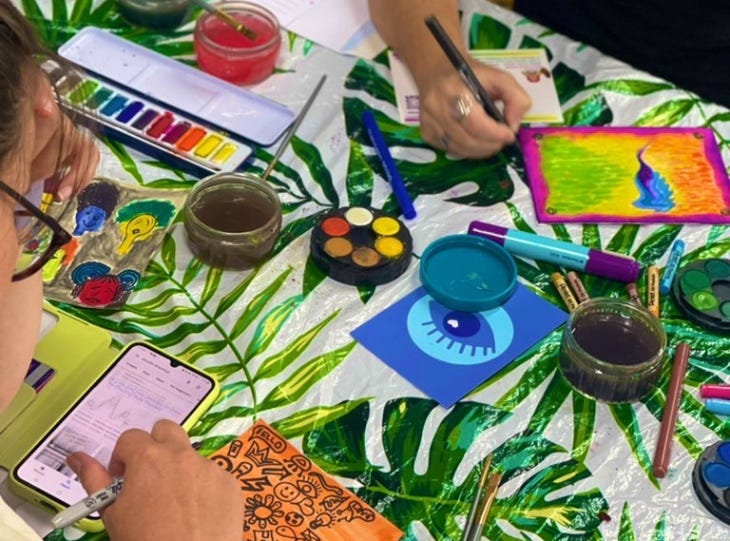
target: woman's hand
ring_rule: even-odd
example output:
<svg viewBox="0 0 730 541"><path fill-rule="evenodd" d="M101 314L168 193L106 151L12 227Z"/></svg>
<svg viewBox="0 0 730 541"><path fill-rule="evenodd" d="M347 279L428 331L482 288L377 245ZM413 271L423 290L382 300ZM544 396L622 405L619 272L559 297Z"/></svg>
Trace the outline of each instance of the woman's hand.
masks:
<svg viewBox="0 0 730 541"><path fill-rule="evenodd" d="M116 501L102 511L102 518L112 541L240 541L243 527L243 508L239 486L231 475L194 451L184 430L172 421L161 420L156 423L150 433L136 429L128 430L121 435L113 452L108 471L95 459L83 453L69 455L68 464L77 474L86 490L91 494L109 485L115 477L124 477L124 485Z"/></svg>
<svg viewBox="0 0 730 541"><path fill-rule="evenodd" d="M532 105L528 95L509 73L472 59L470 66L493 101L504 103L503 115L507 124L499 123L487 115L481 105L456 70L450 65L429 73L428 77L419 81L422 138L432 146L445 150L454 155L469 158L483 158L493 155L515 140L515 134L525 113Z"/></svg>

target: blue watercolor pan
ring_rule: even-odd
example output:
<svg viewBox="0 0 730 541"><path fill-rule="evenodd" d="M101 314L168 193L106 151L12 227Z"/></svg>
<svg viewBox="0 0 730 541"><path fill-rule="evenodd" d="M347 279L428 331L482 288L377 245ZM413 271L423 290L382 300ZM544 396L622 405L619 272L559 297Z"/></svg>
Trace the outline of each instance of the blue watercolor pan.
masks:
<svg viewBox="0 0 730 541"><path fill-rule="evenodd" d="M698 498L705 508L717 518L726 524L730 524L730 441L716 442L704 451L695 464L692 480L693 487Z"/></svg>

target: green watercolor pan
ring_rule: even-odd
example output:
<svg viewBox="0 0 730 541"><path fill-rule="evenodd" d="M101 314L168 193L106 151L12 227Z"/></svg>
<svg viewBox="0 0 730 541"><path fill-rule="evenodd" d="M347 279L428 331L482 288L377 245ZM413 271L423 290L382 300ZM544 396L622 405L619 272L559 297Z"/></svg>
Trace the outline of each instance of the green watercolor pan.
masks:
<svg viewBox="0 0 730 541"><path fill-rule="evenodd" d="M730 260L717 258L698 260L684 266L678 273L673 283L672 292L676 302L689 320L706 329L722 333L730 333Z"/></svg>

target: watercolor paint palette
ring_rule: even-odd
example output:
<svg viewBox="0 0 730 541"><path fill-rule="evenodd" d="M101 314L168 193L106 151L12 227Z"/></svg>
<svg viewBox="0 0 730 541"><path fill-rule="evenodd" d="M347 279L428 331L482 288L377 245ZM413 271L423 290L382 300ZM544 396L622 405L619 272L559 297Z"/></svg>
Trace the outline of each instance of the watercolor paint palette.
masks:
<svg viewBox="0 0 730 541"><path fill-rule="evenodd" d="M725 523L730 525L730 440L713 444L704 451L695 464L692 481L695 492L702 505L716 517Z"/></svg>
<svg viewBox="0 0 730 541"><path fill-rule="evenodd" d="M726 333L730 332L730 260L718 258L698 260L684 266L677 274L673 283L672 292L677 303L689 320L704 328L718 332Z"/></svg>
<svg viewBox="0 0 730 541"><path fill-rule="evenodd" d="M323 214L311 233L310 251L313 261L329 276L337 281L351 285L380 285L393 280L405 272L410 262L412 253L412 239L409 231L401 221L376 209L361 207L346 207Z"/></svg>
<svg viewBox="0 0 730 541"><path fill-rule="evenodd" d="M63 76L56 80L63 106L89 118L109 134L140 150L199 176L237 170L252 155L254 145L268 146L276 141L294 120L294 113L282 105L214 77L187 65L97 28L87 27L58 49L59 54L89 73L88 77ZM54 71L51 65L49 74L54 80Z"/></svg>

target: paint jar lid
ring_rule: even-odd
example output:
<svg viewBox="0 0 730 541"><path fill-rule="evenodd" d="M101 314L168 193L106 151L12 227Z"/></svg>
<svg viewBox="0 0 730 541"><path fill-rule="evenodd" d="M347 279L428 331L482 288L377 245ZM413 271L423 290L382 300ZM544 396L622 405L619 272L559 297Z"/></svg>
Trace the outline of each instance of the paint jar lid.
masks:
<svg viewBox="0 0 730 541"><path fill-rule="evenodd" d="M692 482L695 492L699 500L706 509L721 521L730 524L730 441L724 441L713 444L702 453L696 463L693 471Z"/></svg>
<svg viewBox="0 0 730 541"><path fill-rule="evenodd" d="M679 270L672 286L672 293L678 305L688 319L704 329L720 333L730 333L730 260L719 258L712 258L698 260L686 265Z"/></svg>
<svg viewBox="0 0 730 541"><path fill-rule="evenodd" d="M420 265L420 278L426 291L438 302L451 309L466 312L477 312L494 308L504 303L513 293L517 284L517 269L513 257L501 245L472 235L463 234L444 237L430 244L423 253Z"/></svg>

